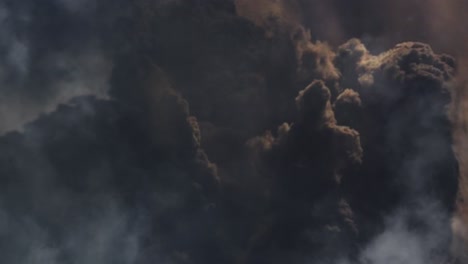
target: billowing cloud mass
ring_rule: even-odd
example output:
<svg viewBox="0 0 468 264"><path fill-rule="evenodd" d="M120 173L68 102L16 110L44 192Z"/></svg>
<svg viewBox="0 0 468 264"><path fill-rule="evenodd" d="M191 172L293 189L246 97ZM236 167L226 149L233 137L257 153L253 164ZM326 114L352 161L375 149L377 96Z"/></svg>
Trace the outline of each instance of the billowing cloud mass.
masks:
<svg viewBox="0 0 468 264"><path fill-rule="evenodd" d="M458 20L466 4L454 0L442 3L409 1L357 1L187 0L85 1L47 0L0 3L0 92L1 112L0 141L0 263L36 264L51 263L193 264L204 263L261 264L313 264L466 263L466 216L463 204L464 185L463 97L464 46L454 41L464 22Z"/></svg>

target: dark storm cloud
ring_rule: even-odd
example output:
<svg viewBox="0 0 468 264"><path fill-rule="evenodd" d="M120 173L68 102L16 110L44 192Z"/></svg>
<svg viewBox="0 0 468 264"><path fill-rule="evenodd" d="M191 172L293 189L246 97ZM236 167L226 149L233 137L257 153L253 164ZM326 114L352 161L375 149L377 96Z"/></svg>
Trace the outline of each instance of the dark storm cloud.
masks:
<svg viewBox="0 0 468 264"><path fill-rule="evenodd" d="M450 239L450 231L448 225L430 217L436 215L445 221L454 213L459 171L458 164L452 149L453 141L449 107L455 87L453 83L456 70L454 59L446 55L436 55L427 44L411 42L399 44L394 48L375 56L369 54L358 40L352 40L340 48L337 64L346 65L352 61L356 62L356 66L343 77L347 84L356 84L354 92L340 95L335 105L339 122L351 117L349 125L360 131L364 153L362 166L353 177L344 178L344 185L353 186L349 201L358 215L364 214L369 220L379 216L360 206L365 204L395 217L405 225L412 226L421 233L412 234L411 228L405 226L405 236L409 234L415 241L423 241L422 236L434 236L432 245L421 243L418 247L423 247L424 254L418 255L414 261L424 263L427 256L425 252L449 250L446 246ZM376 189L366 191L346 179L365 181ZM417 214L399 213L397 208L401 208L405 211L419 206L429 213ZM402 259L407 258L403 255L397 256ZM343 100L350 96L354 99ZM358 110L353 114L349 114L353 110ZM388 239L393 239L390 232ZM433 229L433 225L441 227Z"/></svg>
<svg viewBox="0 0 468 264"><path fill-rule="evenodd" d="M296 122L290 125L284 124L278 130L278 139L269 134L263 137L254 139L249 143L255 151L261 154L256 156L261 167L259 173L268 179L271 186L270 195L270 203L272 219L269 229L256 239L254 249L252 249L250 263L283 263L289 259L296 261L304 261L323 258L329 261L350 257L354 250L357 233L352 210L342 196L339 185L347 170L361 162L362 152L358 133L350 128L337 125L330 101L331 96L329 90L322 81L315 81L299 93L296 99L299 114ZM336 250L333 257L327 250Z"/></svg>
<svg viewBox="0 0 468 264"><path fill-rule="evenodd" d="M3 258L10 263L299 263L362 263L385 264L392 259L401 263L429 263L447 259L451 236L450 223L457 191L458 164L453 152L452 125L448 110L452 100L456 64L450 56L436 54L427 43L407 42L374 56L359 39L352 39L336 49L332 47L351 36L382 34L380 24L368 24L367 19L380 17L373 13L364 18L350 16L356 10L372 10L378 6L368 1L356 1L348 13L343 13L349 5L339 1L204 1L189 0L116 2L68 1L49 1L44 5L29 2L22 4L9 3L7 10L16 20L21 17L17 10L35 10L25 28L27 50L15 44L16 25L6 30L10 40L8 54L19 54L5 64L12 71L28 71L23 93L35 99L32 83L45 90L41 96L50 96L65 85L56 74L70 75L49 66L51 56L72 64L92 49L112 62L108 99L77 97L25 126L23 132L13 132L0 137L0 236L11 243L0 243ZM370 51L390 47L377 42L371 42ZM76 78L80 80L91 76L86 72Z"/></svg>
<svg viewBox="0 0 468 264"><path fill-rule="evenodd" d="M445 142L447 154L451 152L450 147L452 143L450 116L448 110L454 87L449 84L454 79L455 65L454 59L446 55L436 55L428 45L420 43L403 43L388 51L375 56L368 53L360 44L356 45L356 39L352 41L341 48L340 55L337 59L337 64L346 65L347 61L356 61L356 67L342 78L348 83L357 84L354 88L355 92L347 92L339 96L335 106L336 110L340 112L338 107L344 96L348 97L352 95L356 99L348 101L348 105L354 102L356 108L365 108L361 113L362 123L375 126L364 128L360 131L365 145L367 140L374 138L371 134L379 128L388 130L384 133L391 142L392 148L405 148L410 146L398 145L418 139L435 136L434 142L440 141ZM456 176L451 180L456 187ZM347 108L343 108L343 115L347 114ZM453 199L449 197L447 207ZM457 175L456 170L450 175ZM345 52L346 47L352 47ZM360 54L356 58L355 54ZM409 152L406 150L401 153Z"/></svg>
<svg viewBox="0 0 468 264"><path fill-rule="evenodd" d="M213 200L217 192L216 168L209 162L199 144L196 120L188 116L181 100L169 95L163 109L167 114L172 109L182 109L179 113L173 111L172 126L172 138L168 134L154 135L138 111L128 111L127 105L90 98L76 98L69 106L61 105L55 112L43 117L28 125L22 133L10 133L1 138L2 228L2 240L9 243L1 243L2 259L8 263L74 263L83 261L89 263L147 263L151 260L179 263L178 258L199 262L204 254L203 248L214 250L214 234L202 227L212 221L216 206ZM210 259L216 260L215 254L210 253Z"/></svg>

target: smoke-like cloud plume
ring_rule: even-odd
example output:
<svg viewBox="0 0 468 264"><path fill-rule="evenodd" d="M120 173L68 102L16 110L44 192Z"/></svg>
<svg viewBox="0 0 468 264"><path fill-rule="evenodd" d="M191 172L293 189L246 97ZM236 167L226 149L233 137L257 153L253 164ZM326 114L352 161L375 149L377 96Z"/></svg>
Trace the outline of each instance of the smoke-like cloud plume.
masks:
<svg viewBox="0 0 468 264"><path fill-rule="evenodd" d="M46 1L40 4L33 1L0 3L0 54L2 117L0 144L0 253L3 263L110 263L135 264L158 263L179 264L216 263L251 264L274 263L367 263L371 264L408 263L463 263L465 228L461 205L464 167L463 157L463 85L459 77L464 69L464 46L455 41L464 24L458 18L467 5L457 0L443 2L391 1L306 1L182 0L160 1ZM458 60L441 52L452 53Z"/></svg>

